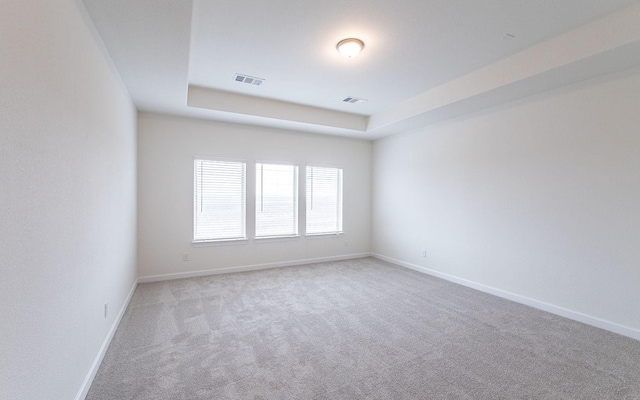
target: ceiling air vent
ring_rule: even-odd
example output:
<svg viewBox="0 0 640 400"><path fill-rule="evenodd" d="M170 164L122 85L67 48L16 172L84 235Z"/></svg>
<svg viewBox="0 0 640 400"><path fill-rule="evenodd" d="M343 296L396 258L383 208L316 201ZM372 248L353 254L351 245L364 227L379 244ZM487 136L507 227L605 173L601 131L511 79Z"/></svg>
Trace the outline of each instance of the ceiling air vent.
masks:
<svg viewBox="0 0 640 400"><path fill-rule="evenodd" d="M253 77L245 75L240 74L236 74L234 79L235 81L252 85L259 86L263 83L265 79Z"/></svg>
<svg viewBox="0 0 640 400"><path fill-rule="evenodd" d="M347 98L343 99L343 102L355 104L354 103L366 102L368 100L364 99L358 98L351 96L349 97L345 97Z"/></svg>

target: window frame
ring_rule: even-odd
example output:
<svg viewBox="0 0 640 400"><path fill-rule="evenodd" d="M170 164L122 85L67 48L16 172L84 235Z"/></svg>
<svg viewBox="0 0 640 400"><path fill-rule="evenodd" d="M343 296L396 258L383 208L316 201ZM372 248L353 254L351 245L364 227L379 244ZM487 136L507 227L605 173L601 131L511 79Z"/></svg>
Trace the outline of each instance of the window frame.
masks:
<svg viewBox="0 0 640 400"><path fill-rule="evenodd" d="M241 244L248 242L247 229L247 220L248 200L249 194L247 190L248 186L249 164L248 160L234 158L198 155L194 155L192 160L193 176L192 200L193 208L192 244L194 247L215 245L220 244ZM243 164L244 171L242 178L242 225L242 229L243 237L213 238L200 239L196 238L197 226L197 206L198 208L197 197L197 161L208 161L226 163L238 163Z"/></svg>
<svg viewBox="0 0 640 400"><path fill-rule="evenodd" d="M254 179L255 181L253 196L253 226L253 239L256 241L264 241L290 239L295 239L300 237L300 229L301 215L300 210L300 197L301 185L300 168L298 163L277 161L256 160L253 164ZM258 235L258 205L259 201L258 194L258 165L267 165L290 166L294 168L294 184L295 202L294 206L295 218L295 233L291 234L275 235Z"/></svg>
<svg viewBox="0 0 640 400"><path fill-rule="evenodd" d="M304 231L305 237L310 238L333 236L340 236L344 234L344 168L339 165L332 165L313 163L309 163L305 165L304 172L305 172L304 181L304 192L305 196L304 201ZM308 230L309 212L308 208L309 200L308 196L309 168L335 169L339 171L338 178L339 182L338 191L338 204L337 219L336 224L340 226L336 231L320 232L315 232L309 233Z"/></svg>

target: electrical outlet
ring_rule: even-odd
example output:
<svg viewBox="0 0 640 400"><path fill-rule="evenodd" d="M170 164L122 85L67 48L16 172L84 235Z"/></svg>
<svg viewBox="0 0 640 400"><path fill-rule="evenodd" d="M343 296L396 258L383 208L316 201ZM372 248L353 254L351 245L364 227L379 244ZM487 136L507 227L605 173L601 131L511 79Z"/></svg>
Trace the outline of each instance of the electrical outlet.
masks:
<svg viewBox="0 0 640 400"><path fill-rule="evenodd" d="M189 261L189 257L187 253L183 253L183 258L182 256L183 261Z"/></svg>
<svg viewBox="0 0 640 400"><path fill-rule="evenodd" d="M104 318L107 318L108 314L108 303L105 303L104 306Z"/></svg>
<svg viewBox="0 0 640 400"><path fill-rule="evenodd" d="M422 250L422 257L425 258L427 257L427 252L426 250Z"/></svg>

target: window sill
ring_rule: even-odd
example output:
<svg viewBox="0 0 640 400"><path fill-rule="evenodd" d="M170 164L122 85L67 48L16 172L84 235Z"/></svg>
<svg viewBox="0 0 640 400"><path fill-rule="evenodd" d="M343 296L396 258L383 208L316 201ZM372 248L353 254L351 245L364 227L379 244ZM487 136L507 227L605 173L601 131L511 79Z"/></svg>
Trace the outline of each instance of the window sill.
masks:
<svg viewBox="0 0 640 400"><path fill-rule="evenodd" d="M300 235L289 235L285 236L275 236L255 237L254 240L256 242L268 242L287 241L298 240L300 239Z"/></svg>
<svg viewBox="0 0 640 400"><path fill-rule="evenodd" d="M308 239L316 239L325 238L338 237L344 235L344 232L335 232L333 233L323 233L311 234L307 234L304 236Z"/></svg>
<svg viewBox="0 0 640 400"><path fill-rule="evenodd" d="M244 238L242 239L226 239L212 240L192 241L192 247L207 247L211 246L232 245L242 245L248 243L248 239Z"/></svg>

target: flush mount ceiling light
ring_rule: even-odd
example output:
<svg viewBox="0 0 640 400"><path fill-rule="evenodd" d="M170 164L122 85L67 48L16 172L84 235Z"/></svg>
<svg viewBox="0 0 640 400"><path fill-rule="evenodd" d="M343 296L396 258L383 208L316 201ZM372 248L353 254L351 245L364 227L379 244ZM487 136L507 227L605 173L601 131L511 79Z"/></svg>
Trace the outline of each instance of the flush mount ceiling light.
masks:
<svg viewBox="0 0 640 400"><path fill-rule="evenodd" d="M337 49L344 58L355 58L360 52L364 48L364 44L361 40L353 38L349 38L340 41L336 46Z"/></svg>

